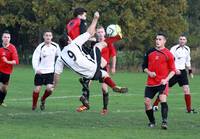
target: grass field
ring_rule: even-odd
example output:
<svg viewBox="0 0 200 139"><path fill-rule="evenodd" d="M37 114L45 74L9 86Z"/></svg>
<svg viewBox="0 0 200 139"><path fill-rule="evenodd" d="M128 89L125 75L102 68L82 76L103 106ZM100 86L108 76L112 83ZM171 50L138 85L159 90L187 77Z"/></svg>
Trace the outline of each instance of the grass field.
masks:
<svg viewBox="0 0 200 139"><path fill-rule="evenodd" d="M144 111L143 96L144 86L146 79L146 75L142 73L138 73L118 72L113 78L121 85L129 86L129 93L120 95L115 93L110 90L110 97L109 114L105 116L100 115L100 111L102 108L102 103L101 88L97 81L92 83L91 90L91 97L90 99L91 109L86 112L79 113L74 110L81 104L78 100L80 95L80 85L78 82L78 77L72 71L65 71L62 75L60 83L52 96L47 101L46 110L42 113L38 108L35 112L31 110L32 98L31 100L33 85L33 79L34 75L33 71L30 67L20 66L15 68L16 69L11 77L8 95L5 100L8 106L5 108L0 106L0 139L79 139L162 139L196 139L200 138L200 114L187 114L185 111L185 105L183 97L182 89L177 86L173 87L168 98L169 110L169 129L166 131L160 129L160 124L161 120L160 111L156 113L157 126L153 129L147 127L148 122ZM200 107L200 76L196 76L191 82L191 90L193 94L193 107L195 107L198 111Z"/></svg>

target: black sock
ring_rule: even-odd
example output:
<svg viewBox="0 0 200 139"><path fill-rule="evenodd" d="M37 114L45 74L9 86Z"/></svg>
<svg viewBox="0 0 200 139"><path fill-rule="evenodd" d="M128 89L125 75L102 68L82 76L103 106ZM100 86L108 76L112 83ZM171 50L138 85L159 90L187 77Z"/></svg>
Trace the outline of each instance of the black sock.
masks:
<svg viewBox="0 0 200 139"><path fill-rule="evenodd" d="M165 122L167 122L168 112L168 106L167 102L161 102L161 110L162 120Z"/></svg>
<svg viewBox="0 0 200 139"><path fill-rule="evenodd" d="M82 95L89 101L89 94L90 96L89 86L90 80L83 77L82 80L84 82L80 83L82 84L82 93L83 91Z"/></svg>
<svg viewBox="0 0 200 139"><path fill-rule="evenodd" d="M146 115L147 115L149 120L151 123L155 123L155 118L154 117L153 110L151 108L150 110L146 110Z"/></svg>
<svg viewBox="0 0 200 139"><path fill-rule="evenodd" d="M6 91L4 92L0 91L0 104L3 103L7 93Z"/></svg>
<svg viewBox="0 0 200 139"><path fill-rule="evenodd" d="M83 87L82 92L83 92L82 94L89 102L90 91L89 90L85 90Z"/></svg>
<svg viewBox="0 0 200 139"><path fill-rule="evenodd" d="M107 93L103 93L103 109L107 109L109 98L109 96L108 91Z"/></svg>

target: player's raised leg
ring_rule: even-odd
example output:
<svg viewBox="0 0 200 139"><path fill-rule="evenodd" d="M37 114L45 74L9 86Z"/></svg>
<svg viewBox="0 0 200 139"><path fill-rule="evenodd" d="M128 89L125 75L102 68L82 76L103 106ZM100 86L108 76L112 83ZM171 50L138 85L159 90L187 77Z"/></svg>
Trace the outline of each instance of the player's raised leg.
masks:
<svg viewBox="0 0 200 139"><path fill-rule="evenodd" d="M127 93L128 92L128 88L127 87L123 87L117 86L115 82L114 82L106 71L102 70L101 71L104 84L105 83L110 87L111 87L114 92L121 93Z"/></svg>

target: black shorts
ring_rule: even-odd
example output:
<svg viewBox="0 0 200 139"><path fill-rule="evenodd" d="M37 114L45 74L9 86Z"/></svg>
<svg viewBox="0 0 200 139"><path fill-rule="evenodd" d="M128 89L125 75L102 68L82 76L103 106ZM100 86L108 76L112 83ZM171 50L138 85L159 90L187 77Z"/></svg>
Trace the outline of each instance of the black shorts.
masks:
<svg viewBox="0 0 200 139"><path fill-rule="evenodd" d="M53 84L54 77L54 73L50 73L46 74L36 74L34 80L34 85L37 86L45 85L49 84Z"/></svg>
<svg viewBox="0 0 200 139"><path fill-rule="evenodd" d="M159 93L159 95L164 93L166 86L167 85L162 85L158 86L154 86L152 87L146 86L145 91L145 97L152 99L153 99L156 94Z"/></svg>
<svg viewBox="0 0 200 139"><path fill-rule="evenodd" d="M174 75L169 81L169 87L170 87L174 86L178 81L179 86L188 85L189 85L189 83L187 75L187 71L185 70L181 70L180 69L181 73L180 75Z"/></svg>
<svg viewBox="0 0 200 139"><path fill-rule="evenodd" d="M7 74L0 72L0 82L4 84L8 85L10 77L10 74Z"/></svg>
<svg viewBox="0 0 200 139"><path fill-rule="evenodd" d="M101 80L102 76L101 69L101 53L99 49L97 48L95 48L96 59L97 65L97 69L93 78L91 79L94 80ZM94 58L94 52L92 50L93 53L90 54L90 56Z"/></svg>

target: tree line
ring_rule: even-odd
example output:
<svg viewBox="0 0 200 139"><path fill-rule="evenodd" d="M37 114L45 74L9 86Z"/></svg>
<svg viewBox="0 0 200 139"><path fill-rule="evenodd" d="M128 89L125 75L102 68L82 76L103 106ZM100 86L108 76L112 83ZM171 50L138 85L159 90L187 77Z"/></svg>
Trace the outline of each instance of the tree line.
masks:
<svg viewBox="0 0 200 139"><path fill-rule="evenodd" d="M54 40L58 41L63 34L65 28L66 22L73 18L73 10L78 7L83 7L87 10L88 24L91 21L94 11L98 10L100 12L101 16L99 23L105 27L111 24L118 24L121 26L123 33L123 40L117 44L117 48L125 52L127 51L131 51L135 52L133 57L141 57L147 49L154 46L154 38L156 33L161 32L165 33L168 38L167 46L170 47L177 42L178 36L183 33L189 36L188 37L190 46L194 48L198 47L200 42L199 38L200 34L200 10L199 12L200 1L192 0L119 0L25 0L0 0L0 31L7 29L12 33L12 41L17 47L20 55L21 63L28 63L35 48L42 40L42 34L45 28L51 29L54 34Z"/></svg>

